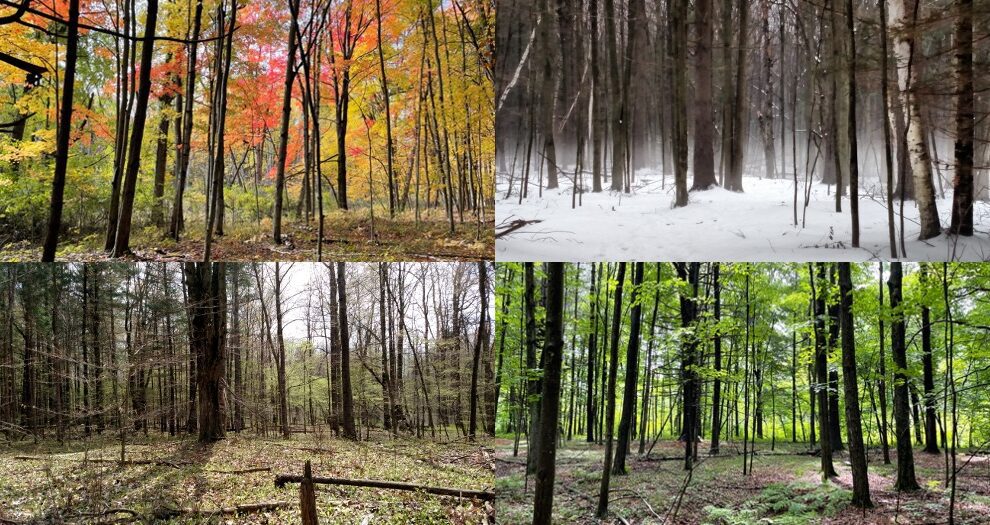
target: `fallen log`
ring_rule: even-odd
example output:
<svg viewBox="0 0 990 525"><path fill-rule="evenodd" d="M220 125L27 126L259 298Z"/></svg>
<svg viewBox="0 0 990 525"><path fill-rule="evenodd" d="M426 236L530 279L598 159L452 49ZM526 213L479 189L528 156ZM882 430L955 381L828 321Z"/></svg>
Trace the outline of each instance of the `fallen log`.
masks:
<svg viewBox="0 0 990 525"><path fill-rule="evenodd" d="M116 459L94 458L77 458L59 457L51 456L47 457L37 456L15 456L14 460L23 460L46 461L52 460L77 461L81 461L95 463L109 463L129 465L145 465L166 466L177 469L183 466L189 465L189 463L178 463L162 460L129 460L121 461Z"/></svg>
<svg viewBox="0 0 990 525"><path fill-rule="evenodd" d="M423 492L438 495L473 498L485 501L494 501L495 497L494 492L468 489L460 489L428 486L410 483L375 480L323 477L313 477L311 481L315 484L322 484L390 489ZM278 474L275 479L275 487L282 488L288 483L301 483L305 476L298 475Z"/></svg>
<svg viewBox="0 0 990 525"><path fill-rule="evenodd" d="M274 502L266 502L246 504L241 504L233 506L213 509L189 508L159 508L152 512L151 517L157 520L165 520L180 516L204 516L227 515L238 515L244 513L269 511L287 508L291 508L292 503L284 501L278 501Z"/></svg>
<svg viewBox="0 0 990 525"><path fill-rule="evenodd" d="M239 470L204 470L204 472L210 473L225 474L236 475L252 473L259 472L266 472L271 471L271 467L255 467Z"/></svg>

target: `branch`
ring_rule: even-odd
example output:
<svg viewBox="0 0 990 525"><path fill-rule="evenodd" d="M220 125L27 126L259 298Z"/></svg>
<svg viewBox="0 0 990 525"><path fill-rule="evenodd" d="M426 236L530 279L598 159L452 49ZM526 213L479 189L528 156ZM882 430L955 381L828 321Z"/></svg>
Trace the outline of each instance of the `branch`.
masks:
<svg viewBox="0 0 990 525"><path fill-rule="evenodd" d="M486 501L494 501L496 493L488 491L467 489L459 489L443 487L433 487L411 483L356 479L323 477L312 477L312 483L317 484L323 484L390 489L422 492L437 495L474 498ZM282 489L287 483L300 483L304 478L300 475L294 475L280 474L275 477L275 486Z"/></svg>

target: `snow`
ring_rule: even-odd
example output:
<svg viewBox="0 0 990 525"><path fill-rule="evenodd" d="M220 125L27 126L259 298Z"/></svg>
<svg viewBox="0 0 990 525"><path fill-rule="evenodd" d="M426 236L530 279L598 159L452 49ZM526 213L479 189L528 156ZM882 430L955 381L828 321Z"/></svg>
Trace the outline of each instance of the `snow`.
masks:
<svg viewBox="0 0 990 525"><path fill-rule="evenodd" d="M500 261L592 261L625 259L674 261L695 260L766 261L850 261L889 260L887 213L882 190L878 186L860 190L860 248L851 248L851 222L848 197L842 200L843 213L835 213L834 189L816 182L812 183L805 227L801 227L804 183L799 177L798 200L798 226L793 225L793 180L744 177L742 194L720 188L690 193L688 207L673 208L673 178L668 176L663 189L658 171L639 170L630 194L607 191L583 194L583 205L571 209L572 188L564 176L559 189L544 191L541 199L536 186L531 184L529 195L520 205L517 182L510 199L503 199L509 187L504 176L497 187L496 225L503 226L515 220L540 220L496 240L496 258ZM974 211L975 236L969 238L944 235L920 242L917 210L912 201L904 203L906 260L990 260L990 203L977 201ZM951 190L936 201L943 228L948 227L951 210ZM899 203L895 201L895 221L899 225Z"/></svg>

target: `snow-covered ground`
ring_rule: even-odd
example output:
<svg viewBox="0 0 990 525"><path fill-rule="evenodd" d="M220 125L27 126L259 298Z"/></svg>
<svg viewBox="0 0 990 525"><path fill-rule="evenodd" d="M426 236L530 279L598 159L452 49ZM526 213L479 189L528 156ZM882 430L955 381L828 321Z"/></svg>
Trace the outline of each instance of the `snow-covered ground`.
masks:
<svg viewBox="0 0 990 525"><path fill-rule="evenodd" d="M742 194L719 189L690 193L688 206L674 209L672 177L667 177L665 188L661 189L660 174L643 169L638 174L631 194L608 192L583 194L583 206L571 209L571 187L564 177L558 190L546 191L539 198L537 188L531 186L529 197L519 204L518 184L509 200L504 199L508 187L503 181L497 188L496 224L501 227L517 219L539 221L496 240L496 258L500 261L567 261L634 260L817 261L836 260L853 261L889 259L887 214L883 196L879 188L860 191L860 249L851 249L851 223L848 198L843 200L842 213L835 213L834 196L825 185L813 182L804 227L800 227L803 210L803 181L799 181L798 226L793 225L793 180L744 177ZM906 260L990 260L990 203L978 202L974 211L975 235L970 238L943 236L918 242L918 213L913 201L904 203ZM937 202L943 228L948 227L951 208L951 190ZM898 205L895 201L895 221L899 224Z"/></svg>

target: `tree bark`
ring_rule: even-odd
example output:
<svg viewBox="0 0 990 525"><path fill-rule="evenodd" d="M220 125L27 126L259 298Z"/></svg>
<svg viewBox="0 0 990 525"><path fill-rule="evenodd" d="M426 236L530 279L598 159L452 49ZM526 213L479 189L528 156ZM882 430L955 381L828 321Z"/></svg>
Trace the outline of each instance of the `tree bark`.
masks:
<svg viewBox="0 0 990 525"><path fill-rule="evenodd" d="M636 403L638 394L639 350L642 312L642 307L639 298L643 281L644 267L644 262L637 262L634 267L633 282L633 287L631 299L632 308L631 312L630 329L625 365L626 369L622 409L622 416L620 420L618 441L616 447L615 458L612 468L612 474L623 475L627 473L625 463L631 437L631 428L635 422Z"/></svg>
<svg viewBox="0 0 990 525"><path fill-rule="evenodd" d="M902 262L892 262L888 286L890 297L890 308L892 313L891 334L891 348L894 364L894 413L897 453L897 473L895 488L899 491L914 491L920 488L916 480L912 450L908 379L905 340L905 322L902 303Z"/></svg>
<svg viewBox="0 0 990 525"><path fill-rule="evenodd" d="M135 109L133 129L131 133L126 169L124 175L120 208L112 256L117 258L131 252L129 244L134 201L144 133L148 102L151 88L150 76L152 64L155 30L158 12L158 0L148 0L144 40L142 47L137 97Z"/></svg>
<svg viewBox="0 0 990 525"><path fill-rule="evenodd" d="M920 229L918 240L925 240L940 235L941 228L936 205L930 157L926 140L926 129L922 121L921 106L916 89L922 81L921 69L921 60L915 60L915 23L917 16L917 1L910 12L906 0L894 0L888 12L888 21L895 36L894 54L897 58L897 69L901 100L906 115L908 154L913 175L915 199L919 211Z"/></svg>
<svg viewBox="0 0 990 525"><path fill-rule="evenodd" d="M712 0L698 0L696 4L695 21L697 25L698 38L695 51L696 76L695 95L693 170L693 179L692 190L705 190L717 185L714 170L713 120L712 105L712 53L713 37L712 14Z"/></svg>
<svg viewBox="0 0 990 525"><path fill-rule="evenodd" d="M866 454L863 442L855 353L855 326L853 314L853 290L850 263L838 263L840 294L840 317L842 353L846 424L853 484L852 505L862 508L872 507L870 496Z"/></svg>
<svg viewBox="0 0 990 525"><path fill-rule="evenodd" d="M74 83L78 45L79 0L69 0L69 17L67 21L67 37L64 71L63 86L60 100L61 104L56 141L55 166L54 170L46 237L41 262L54 262L60 232L64 198L64 191L70 143Z"/></svg>
<svg viewBox="0 0 990 525"><path fill-rule="evenodd" d="M625 278L626 262L620 262L618 268L617 287L616 285L610 341L608 377L608 385L603 400L606 404L605 437L605 454L596 517L605 518L608 512L610 476L612 468L613 452L613 438L615 418L615 395L618 360L618 348L621 322L622 290Z"/></svg>
<svg viewBox="0 0 990 525"><path fill-rule="evenodd" d="M279 141L277 152L273 221L273 242L280 245L282 241L282 226L281 222L285 187L285 172L287 160L287 154L288 138L292 99L292 91L296 73L295 65L297 45L297 34L298 0L289 0L292 21L289 28L288 44L281 114ZM338 155L343 156L342 150Z"/></svg>
<svg viewBox="0 0 990 525"><path fill-rule="evenodd" d="M343 425L343 433L346 438L354 440L358 438L355 428L353 409L353 397L351 384L350 365L349 355L350 351L348 324L346 290L346 280L345 263L337 262L337 286L339 306L339 324L341 372L341 386Z"/></svg>
<svg viewBox="0 0 990 525"><path fill-rule="evenodd" d="M724 183L726 189L739 192L743 191L742 182L744 163L745 142L747 135L745 128L748 122L747 118L748 114L747 49L747 38L749 11L749 0L740 0L739 5L740 18L738 27L734 28L737 33L737 63L732 121L732 126L729 132L729 172Z"/></svg>
<svg viewBox="0 0 990 525"><path fill-rule="evenodd" d="M199 439L201 443L216 441L224 437L225 429L222 411L226 356L226 291L224 263L185 263L184 269L188 292L190 315L190 344L196 355L198 392L199 396L198 419Z"/></svg>
<svg viewBox="0 0 990 525"><path fill-rule="evenodd" d="M975 125L973 63L973 0L957 0L955 4L957 15L955 31L955 64L956 86L955 142L954 146L955 164L955 173L953 179L953 196L952 215L949 233L958 235L969 236L973 235L973 203L974 199L973 176Z"/></svg>
<svg viewBox="0 0 990 525"><path fill-rule="evenodd" d="M547 263L546 336L543 354L544 368L541 404L541 424L538 438L540 442L535 483L534 510L533 524L549 525L551 520L555 473L555 459L560 397L563 338L564 263Z"/></svg>

